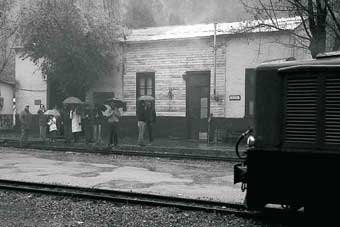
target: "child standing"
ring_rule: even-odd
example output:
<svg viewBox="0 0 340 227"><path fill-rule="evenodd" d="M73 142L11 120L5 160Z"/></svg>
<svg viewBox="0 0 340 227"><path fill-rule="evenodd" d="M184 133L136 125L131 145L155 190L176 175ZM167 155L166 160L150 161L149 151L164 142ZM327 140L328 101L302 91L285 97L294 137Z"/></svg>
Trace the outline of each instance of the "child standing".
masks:
<svg viewBox="0 0 340 227"><path fill-rule="evenodd" d="M55 140L57 129L57 122L56 117L52 116L51 115L48 122L50 135L51 142L55 142Z"/></svg>

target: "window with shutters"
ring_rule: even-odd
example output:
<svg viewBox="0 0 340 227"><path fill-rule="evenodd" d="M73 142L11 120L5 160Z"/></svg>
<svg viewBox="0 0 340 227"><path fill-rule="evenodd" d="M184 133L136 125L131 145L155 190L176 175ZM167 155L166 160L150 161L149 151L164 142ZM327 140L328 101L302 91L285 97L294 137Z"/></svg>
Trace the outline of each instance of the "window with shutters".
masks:
<svg viewBox="0 0 340 227"><path fill-rule="evenodd" d="M137 100L139 96L147 95L155 97L155 73L153 72L146 72L144 73L137 73L136 78L136 96Z"/></svg>

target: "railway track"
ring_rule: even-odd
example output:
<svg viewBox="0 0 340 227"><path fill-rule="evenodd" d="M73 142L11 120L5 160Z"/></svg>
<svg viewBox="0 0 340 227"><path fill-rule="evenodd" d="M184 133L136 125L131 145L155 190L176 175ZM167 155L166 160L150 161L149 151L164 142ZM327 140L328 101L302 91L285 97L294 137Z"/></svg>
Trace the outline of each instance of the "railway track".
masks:
<svg viewBox="0 0 340 227"><path fill-rule="evenodd" d="M133 148L128 150L120 148L118 149L110 150L106 148L101 149L94 147L83 147L55 146L46 144L36 143L32 143L28 145L21 147L17 141L12 139L10 140L6 140L1 142L2 147L9 147L22 148L43 150L64 151L85 152L93 153L110 154L122 155L133 156L138 156L155 157L177 159L182 159L201 160L216 161L239 162L241 159L234 157L218 156L206 155L198 155L184 154L164 152L154 152L156 151L149 152L141 150L133 150Z"/></svg>
<svg viewBox="0 0 340 227"><path fill-rule="evenodd" d="M157 206L175 207L177 208L191 210L200 210L210 212L228 213L248 215L254 214L254 212L249 212L240 204L232 204L212 201L191 199L175 197L157 195L111 190L70 186L58 185L42 183L37 183L7 180L0 180L0 189L7 190L54 195L88 199L101 200L134 204Z"/></svg>
<svg viewBox="0 0 340 227"><path fill-rule="evenodd" d="M286 222L297 218L302 219L302 213L295 213L287 219L287 212L281 209L267 209L260 211L252 211L246 210L244 206L240 204L234 204L212 201L192 199L175 197L155 195L139 193L111 190L70 186L57 185L41 183L24 182L20 181L6 180L1 179L0 182L0 190L25 192L69 197L76 198L96 200L102 200L129 204L133 204L153 206L172 207L184 210L202 211L225 214L232 214L247 218L267 218L279 220L282 222Z"/></svg>

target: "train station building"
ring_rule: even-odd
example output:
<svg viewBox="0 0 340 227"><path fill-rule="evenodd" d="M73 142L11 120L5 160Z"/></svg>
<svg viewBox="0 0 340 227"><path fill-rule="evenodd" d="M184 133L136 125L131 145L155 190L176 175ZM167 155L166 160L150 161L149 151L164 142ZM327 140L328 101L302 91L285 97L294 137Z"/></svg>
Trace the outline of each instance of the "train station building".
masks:
<svg viewBox="0 0 340 227"><path fill-rule="evenodd" d="M127 102L127 111L123 112L122 129L122 134L137 135L136 116L136 106L137 98L142 95L151 95L155 97L155 107L157 115L157 121L155 125L155 134L162 137L175 137L206 141L208 139L223 140L229 137L234 133L252 126L253 116L253 83L254 69L258 64L268 61L277 60L310 58L309 51L298 48L293 32L300 28L301 22L300 18L285 18L277 20L281 29L265 26L257 21L158 27L131 30L120 43L121 50L111 74L102 78L97 82L86 96L86 101L90 103L97 102L113 95ZM48 89L46 78L39 72L39 68L27 59L20 58L20 48L18 47L15 67L16 85L15 94L17 107L20 112L27 103L31 106L31 112L36 113L40 103L47 104L50 108L51 99Z"/></svg>

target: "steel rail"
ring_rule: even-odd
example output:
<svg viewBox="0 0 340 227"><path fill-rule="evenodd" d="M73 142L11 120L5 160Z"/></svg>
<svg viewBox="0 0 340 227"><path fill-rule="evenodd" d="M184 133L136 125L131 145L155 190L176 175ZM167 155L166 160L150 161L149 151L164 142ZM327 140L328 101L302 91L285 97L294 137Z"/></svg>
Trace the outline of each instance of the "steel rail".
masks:
<svg viewBox="0 0 340 227"><path fill-rule="evenodd" d="M141 151L137 151L121 149L110 150L108 149L99 149L93 148L93 149L82 147L75 147L57 146L38 144L33 143L29 145L21 146L14 140L5 140L7 141L0 144L4 147L12 147L24 149L24 148L29 149L45 150L60 151L70 151L83 153L87 152L91 153L110 154L120 155L133 156L138 156L155 157L175 159L185 159L198 160L215 161L238 162L242 159L236 158L219 156L203 155L178 154L174 153L149 152Z"/></svg>
<svg viewBox="0 0 340 227"><path fill-rule="evenodd" d="M224 214L231 214L246 218L251 218L277 220L282 223L289 222L292 220L297 221L295 220L301 221L304 216L302 212L289 213L289 217L287 214L288 212L282 209L275 209L269 208L259 211L249 211L241 204L236 204L213 201L184 198L158 195L122 191L103 189L78 187L76 186L69 186L40 183L17 181L0 179L0 190L15 191L25 192L67 197L76 198L96 200L102 200L130 204L147 205L151 206L170 207L186 210L210 212Z"/></svg>
<svg viewBox="0 0 340 227"><path fill-rule="evenodd" d="M35 183L0 179L0 190L6 190L36 193L45 194L88 199L112 201L130 204L138 204L156 206L174 207L186 210L198 210L217 213L226 213L244 216L252 216L260 213L257 212L251 212L246 210L242 204L233 204L213 201L192 199L158 195L112 190L71 186L58 185L42 183Z"/></svg>

